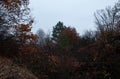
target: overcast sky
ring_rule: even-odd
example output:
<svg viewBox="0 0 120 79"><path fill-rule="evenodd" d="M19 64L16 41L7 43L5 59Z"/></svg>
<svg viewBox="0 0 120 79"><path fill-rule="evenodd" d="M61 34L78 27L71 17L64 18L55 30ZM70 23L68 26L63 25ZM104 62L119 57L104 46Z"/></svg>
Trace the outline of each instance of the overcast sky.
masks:
<svg viewBox="0 0 120 79"><path fill-rule="evenodd" d="M40 28L44 30L46 34L47 33L52 31L52 27L59 21L61 21L65 24L63 25L75 27L78 33L82 34L85 30L94 30L95 28L94 19L95 21L94 17L94 13L96 10L103 9L108 6L110 5L111 6L115 4L118 0L30 0L30 6L32 14L32 17L33 15L35 21L34 24L33 28L33 32L35 32Z"/></svg>

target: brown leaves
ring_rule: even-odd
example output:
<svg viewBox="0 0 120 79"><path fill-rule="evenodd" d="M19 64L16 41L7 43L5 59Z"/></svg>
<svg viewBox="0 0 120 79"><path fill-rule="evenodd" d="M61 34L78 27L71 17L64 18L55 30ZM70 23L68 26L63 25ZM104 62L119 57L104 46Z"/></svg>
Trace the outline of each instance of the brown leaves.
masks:
<svg viewBox="0 0 120 79"><path fill-rule="evenodd" d="M79 37L75 29L73 28L68 27L68 28L63 31L62 34L64 34L68 37L70 42L73 43L78 40Z"/></svg>
<svg viewBox="0 0 120 79"><path fill-rule="evenodd" d="M72 44L72 46L77 44L78 40L79 40L79 36L74 28L73 28L67 27L69 28L66 28L61 32L59 40L60 44L64 45L65 46L71 46Z"/></svg>
<svg viewBox="0 0 120 79"><path fill-rule="evenodd" d="M26 24L21 24L20 27L16 28L17 31L22 31L27 32L31 31L31 27Z"/></svg>
<svg viewBox="0 0 120 79"><path fill-rule="evenodd" d="M37 52L37 49L33 46L28 46L26 47L21 47L19 48L20 52L20 53L24 55L25 54L29 54Z"/></svg>
<svg viewBox="0 0 120 79"><path fill-rule="evenodd" d="M21 44L20 48L18 49L20 49L20 53L25 54L36 52L37 50L34 45L36 40L37 36L32 33L31 30L31 26L30 28L29 24L20 24L22 25L15 29L18 31L16 31L16 35L18 36L19 41Z"/></svg>
<svg viewBox="0 0 120 79"><path fill-rule="evenodd" d="M20 5L21 4L19 0L3 0L4 4L7 9L11 9L16 8L14 6L16 5ZM17 7L18 6L16 6L16 7Z"/></svg>

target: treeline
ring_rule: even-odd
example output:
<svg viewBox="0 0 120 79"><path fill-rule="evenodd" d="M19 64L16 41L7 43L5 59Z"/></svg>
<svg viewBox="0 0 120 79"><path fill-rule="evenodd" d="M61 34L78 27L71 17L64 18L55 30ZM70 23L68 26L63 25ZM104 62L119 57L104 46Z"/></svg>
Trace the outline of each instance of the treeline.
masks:
<svg viewBox="0 0 120 79"><path fill-rule="evenodd" d="M22 67L29 69L32 72L40 79L119 79L120 67L120 23L120 2L118 1L113 7L109 7L105 9L97 11L95 14L95 18L96 18L95 22L97 27L97 31L86 31L83 35L79 35L74 27L65 26L64 23L59 21L55 26L53 26L52 34L46 34L40 29L38 30L36 34L34 34L31 32L33 20L31 16L30 15L30 10L28 6L29 4L29 0L4 0L0 1L0 56L5 57L10 59L15 63Z"/></svg>

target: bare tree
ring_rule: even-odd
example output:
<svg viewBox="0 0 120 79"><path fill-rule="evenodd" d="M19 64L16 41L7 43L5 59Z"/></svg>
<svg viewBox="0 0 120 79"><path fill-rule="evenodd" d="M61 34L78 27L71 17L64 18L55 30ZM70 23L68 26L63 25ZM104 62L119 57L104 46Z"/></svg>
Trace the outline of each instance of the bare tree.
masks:
<svg viewBox="0 0 120 79"><path fill-rule="evenodd" d="M45 44L45 36L46 38L45 32L41 29L39 29L36 34L37 34L37 38L38 36L37 41L37 45L41 45Z"/></svg>
<svg viewBox="0 0 120 79"><path fill-rule="evenodd" d="M98 27L98 30L101 32L109 30L114 30L119 27L117 27L118 25L119 23L120 25L120 1L119 1L112 7L108 7L105 9L100 10L95 13L95 22Z"/></svg>

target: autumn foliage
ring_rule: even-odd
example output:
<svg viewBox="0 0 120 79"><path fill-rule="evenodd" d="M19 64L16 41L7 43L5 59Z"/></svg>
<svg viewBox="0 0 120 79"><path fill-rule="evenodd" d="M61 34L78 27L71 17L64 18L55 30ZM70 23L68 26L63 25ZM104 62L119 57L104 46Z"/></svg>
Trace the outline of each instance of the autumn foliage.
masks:
<svg viewBox="0 0 120 79"><path fill-rule="evenodd" d="M20 49L20 53L24 54L31 53L36 51L35 47L34 47L37 36L32 33L31 31L31 27L29 25L21 24L21 26L17 28L16 29L16 34L18 43L20 43L20 45L21 45L19 49Z"/></svg>
<svg viewBox="0 0 120 79"><path fill-rule="evenodd" d="M59 42L62 43L60 44L64 46L66 45L70 46L68 45L73 45L73 46L77 45L78 39L79 41L79 36L75 29L76 28L72 28L68 27L64 29L60 34L59 39L60 37Z"/></svg>
<svg viewBox="0 0 120 79"><path fill-rule="evenodd" d="M42 30L38 30L37 34L33 34L31 31L33 22L34 22L29 14L30 10L28 7L29 1L27 0L3 0L1 1L0 2L0 56L7 58L11 60L16 64L20 66L28 69L38 77L38 79L119 79L120 68L120 25L118 17L120 17L119 10L120 12L119 6L120 8L120 2L119 2L112 8L108 8L99 12L95 14L97 30L95 31L86 31L83 35L79 35L76 30L75 28L66 26L65 27L64 23L59 21L53 28L52 30L52 34L48 34L46 35Z"/></svg>

